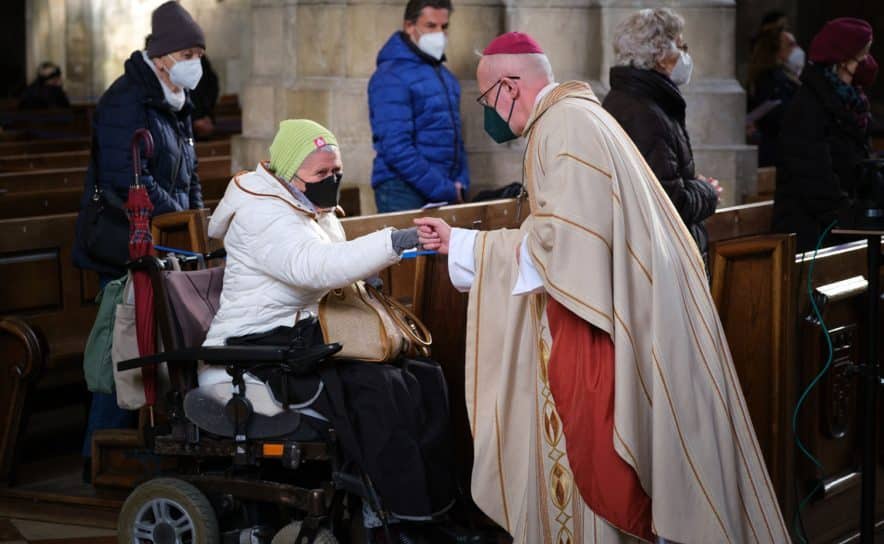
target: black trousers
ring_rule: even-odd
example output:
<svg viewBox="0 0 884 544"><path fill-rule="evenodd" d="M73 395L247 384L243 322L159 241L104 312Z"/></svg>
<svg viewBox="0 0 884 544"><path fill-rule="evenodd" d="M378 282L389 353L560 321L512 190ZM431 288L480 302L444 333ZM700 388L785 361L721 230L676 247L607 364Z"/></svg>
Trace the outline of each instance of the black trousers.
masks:
<svg viewBox="0 0 884 544"><path fill-rule="evenodd" d="M311 407L329 420L338 438L345 460L355 465L367 474L379 496L384 510L401 518L427 518L443 511L452 504L455 494L452 440L449 421L449 404L447 386L440 366L433 361L402 358L391 365L332 359L321 364L319 375L324 385L323 391ZM305 396L315 394L316 389L309 378L285 381L290 402L303 401ZM279 388L279 382L270 378L271 389ZM278 399L284 392L274 390Z"/></svg>

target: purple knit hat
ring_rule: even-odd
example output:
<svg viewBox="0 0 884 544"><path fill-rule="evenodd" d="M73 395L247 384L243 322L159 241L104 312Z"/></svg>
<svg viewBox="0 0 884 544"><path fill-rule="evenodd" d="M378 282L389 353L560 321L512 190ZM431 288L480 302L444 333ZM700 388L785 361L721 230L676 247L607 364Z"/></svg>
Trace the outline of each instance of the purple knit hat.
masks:
<svg viewBox="0 0 884 544"><path fill-rule="evenodd" d="M173 52L195 47L205 48L205 37L203 31L188 12L177 1L171 0L157 7L152 14L152 29L147 46L148 57L155 58L161 57Z"/></svg>

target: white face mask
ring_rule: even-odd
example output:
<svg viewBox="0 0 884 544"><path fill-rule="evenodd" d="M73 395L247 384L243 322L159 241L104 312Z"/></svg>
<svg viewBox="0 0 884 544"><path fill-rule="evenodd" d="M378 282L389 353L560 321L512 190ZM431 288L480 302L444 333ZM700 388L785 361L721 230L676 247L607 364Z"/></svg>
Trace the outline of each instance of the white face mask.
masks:
<svg viewBox="0 0 884 544"><path fill-rule="evenodd" d="M692 75L693 63L690 55L686 52L682 51L676 64L670 76L671 81L678 86L682 86L689 83Z"/></svg>
<svg viewBox="0 0 884 544"><path fill-rule="evenodd" d="M189 60L175 61L175 63L169 71L169 76L172 83L177 86L190 90L195 89L201 78L202 74L202 66L199 58L194 58Z"/></svg>
<svg viewBox="0 0 884 544"><path fill-rule="evenodd" d="M441 60L447 43L447 38L444 32L438 32L434 33L424 34L420 36L417 44L419 49L436 60Z"/></svg>
<svg viewBox="0 0 884 544"><path fill-rule="evenodd" d="M804 50L800 46L795 46L791 52L785 64L786 68L796 75L800 75L805 64L806 59Z"/></svg>

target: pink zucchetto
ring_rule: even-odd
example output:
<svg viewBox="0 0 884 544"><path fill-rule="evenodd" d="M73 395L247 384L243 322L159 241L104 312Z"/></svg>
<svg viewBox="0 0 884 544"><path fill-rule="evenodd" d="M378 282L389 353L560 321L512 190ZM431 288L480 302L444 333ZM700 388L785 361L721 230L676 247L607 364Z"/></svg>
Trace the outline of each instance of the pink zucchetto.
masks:
<svg viewBox="0 0 884 544"><path fill-rule="evenodd" d="M543 54L544 52L538 43L530 35L519 32L508 32L496 38L490 42L483 52L483 56L502 54Z"/></svg>

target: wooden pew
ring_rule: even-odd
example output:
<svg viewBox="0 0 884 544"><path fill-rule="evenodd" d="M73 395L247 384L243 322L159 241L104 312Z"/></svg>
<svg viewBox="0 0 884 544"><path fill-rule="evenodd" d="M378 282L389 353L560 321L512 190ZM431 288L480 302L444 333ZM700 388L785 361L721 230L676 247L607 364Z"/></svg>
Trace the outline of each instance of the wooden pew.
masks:
<svg viewBox="0 0 884 544"><path fill-rule="evenodd" d="M746 195L746 202L751 203L772 200L776 189L776 167L760 167L757 172L756 193L753 195Z"/></svg>
<svg viewBox="0 0 884 544"><path fill-rule="evenodd" d="M90 134L94 104L76 104L69 108L46 110L8 111L0 111L0 125L6 130L18 132L31 139L81 138Z"/></svg>
<svg viewBox="0 0 884 544"><path fill-rule="evenodd" d="M19 155L27 155L67 151L86 150L90 149L90 138L71 138L73 139L49 140L22 140L0 141L0 156Z"/></svg>
<svg viewBox="0 0 884 544"><path fill-rule="evenodd" d="M42 191L34 191L7 193L0 192L0 219L4 219L76 212L80 209L80 204L82 193L82 187L72 187ZM229 182L229 177L201 179L204 203L205 208L213 209L224 193ZM341 192L341 205L349 217L358 216L360 212L359 187L344 187Z"/></svg>
<svg viewBox="0 0 884 544"><path fill-rule="evenodd" d="M86 173L86 167L68 168L20 172L0 173L0 193L4 190L9 193L54 190L71 187L82 187ZM230 156L217 156L204 158L199 161L199 173L201 177L213 178L230 177Z"/></svg>
<svg viewBox="0 0 884 544"><path fill-rule="evenodd" d="M800 418L799 435L807 448L819 459L824 468L820 471L807 459L796 451L794 482L798 482L801 496L806 496L819 480L825 489L811 501L803 515L804 523L811 541L826 541L854 536L858 530L860 497L859 453L862 446L860 427L864 415L860 408L861 382L848 364L866 361L866 344L869 333L882 337L882 330L870 330L866 319L867 285L866 244L862 241L820 251L813 266L812 284L815 298L825 293L824 297L817 300L826 328L832 337L835 348L833 366L808 397ZM797 314L793 366L798 370L799 395L822 369L827 360L827 349L822 327L813 316L806 285L813 253L795 256L797 301L794 305ZM879 468L877 482L877 501L878 539L884 515L884 475ZM883 421L882 407L879 403L879 427ZM879 453L879 467L884 459L884 448ZM883 446L879 435L878 448Z"/></svg>
<svg viewBox="0 0 884 544"><path fill-rule="evenodd" d="M0 151L0 173L63 168L87 167L90 159L90 151L87 146L80 150L37 153L29 153L10 155L3 155ZM205 142L197 142L195 146L197 154L200 160L211 157L224 156L229 156L231 148L229 139Z"/></svg>
<svg viewBox="0 0 884 544"><path fill-rule="evenodd" d="M81 357L97 309L94 302L98 289L97 276L75 269L71 259L75 214L63 214L29 219L0 220L0 316L17 316L45 340L45 364L38 372L25 376L9 372L9 365L13 363L4 352L1 364L10 386L18 387L25 397L23 405L43 404L48 411L45 416L28 417L35 410L23 408L20 427L29 431L43 444L49 435L61 442L75 440L82 432L85 421L87 395L83 385ZM9 439L8 450L0 452L0 456L14 455L18 450L17 440ZM3 340L9 342L10 331L7 327ZM4 408L11 403L11 399L3 399ZM58 412L64 405L75 408ZM0 462L0 466L11 466L7 462ZM28 334L20 331L19 336Z"/></svg>
<svg viewBox="0 0 884 544"><path fill-rule="evenodd" d="M14 512L33 517L35 508L49 519L83 520L87 515L90 521L112 528L126 493L91 488L79 482L79 454L62 455L73 449L79 452L88 408L82 368L82 352L97 311L94 300L98 290L97 275L74 268L71 258L76 213L0 221L0 371L5 378L0 383L0 447L0 508L5 513ZM111 458L127 447L131 453L132 441L130 437L108 445ZM203 223L208 215L204 209L178 215L197 215ZM185 249L191 248L185 240L175 238L175 244ZM157 222L172 225L176 222L167 220Z"/></svg>
<svg viewBox="0 0 884 544"><path fill-rule="evenodd" d="M817 475L797 458L790 430L791 410L801 389L820 368L819 354L822 344L818 326L805 323L809 302L803 288L808 268L807 256L795 256L792 236L767 234L772 204L763 203L722 210L706 223L713 243L710 252L713 296L733 352L734 362L774 485L790 526L796 503L793 487L796 481L808 491L804 483ZM386 288L399 298L410 299L434 334L434 358L442 362L451 393L454 427L461 478L467 477L472 453L463 402L464 319L466 310L466 295L454 291L449 282L445 257L433 256L403 262L387 271ZM809 403L802 413L802 435L811 448L821 451L827 467L833 467L823 475L829 479L853 467L852 454L855 443L855 415L847 409L848 431L843 437L830 437L832 413L838 422L843 409L828 409L823 406L841 407L855 393L841 376L809 397ZM413 217L427 215L441 217L453 225L485 229L517 226L529 210L511 200L364 217L343 219L344 228L350 238L388 226L403 228L411 226ZM849 482L841 492L813 502L804 517L813 542L827 542L851 533L857 511L856 488L850 487ZM861 244L821 255L816 264L814 286L826 285L864 270L864 249ZM862 305L854 292L829 302L824 309L830 330L861 323ZM423 289L415 289L415 276L423 277Z"/></svg>
<svg viewBox="0 0 884 544"><path fill-rule="evenodd" d="M860 414L855 410L859 392L856 376L850 374L845 362L862 360L866 336L864 310L865 242L821 251L814 265L813 287L831 294L822 308L827 329L833 334L838 351L833 369L810 395L800 414L799 433L804 444L820 458L826 470L821 473L799 453L792 431L793 410L804 388L825 365L826 346L820 325L812 316L806 281L812 254L795 254L795 240L793 235L768 234L719 241L710 247L711 289L723 324L750 413L772 481L790 528L800 501L820 479L828 490L812 499L803 515L810 542L829 542L851 537L858 527L859 481L856 473ZM879 513L884 517L884 478L879 478Z"/></svg>

